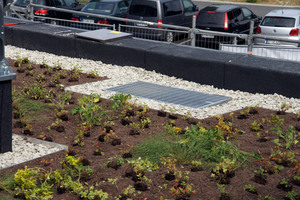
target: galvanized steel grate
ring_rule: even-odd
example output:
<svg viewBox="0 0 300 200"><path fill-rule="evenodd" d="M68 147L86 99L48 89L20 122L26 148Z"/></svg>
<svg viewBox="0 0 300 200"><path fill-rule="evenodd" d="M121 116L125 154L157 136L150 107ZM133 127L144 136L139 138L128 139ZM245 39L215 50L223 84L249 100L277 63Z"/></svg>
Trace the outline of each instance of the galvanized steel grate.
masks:
<svg viewBox="0 0 300 200"><path fill-rule="evenodd" d="M177 88L166 86L145 82L138 81L131 83L127 84L106 89L107 91L111 91L119 93L130 94L134 96L139 97L145 98L162 102L176 104L188 107L197 108L201 108L214 105L220 104L228 101L232 98L218 95L207 94L199 92L193 91Z"/></svg>

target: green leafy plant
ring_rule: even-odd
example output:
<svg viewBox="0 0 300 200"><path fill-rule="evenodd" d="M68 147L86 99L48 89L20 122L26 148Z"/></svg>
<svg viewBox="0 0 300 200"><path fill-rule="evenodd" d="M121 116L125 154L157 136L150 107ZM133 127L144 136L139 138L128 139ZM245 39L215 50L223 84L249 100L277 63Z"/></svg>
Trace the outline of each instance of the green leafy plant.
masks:
<svg viewBox="0 0 300 200"><path fill-rule="evenodd" d="M295 164L296 162L296 160L295 153L294 153L290 151L281 151L279 147L277 146L276 145L275 150L271 149L271 159L277 163L277 164L285 166L291 166Z"/></svg>
<svg viewBox="0 0 300 200"><path fill-rule="evenodd" d="M125 106L132 97L129 93L128 95L122 93L120 94L116 94L110 97L109 99L112 100L111 107L113 109L120 109Z"/></svg>
<svg viewBox="0 0 300 200"><path fill-rule="evenodd" d="M42 85L38 83L34 82L36 83L31 84L29 87L25 87L23 90L23 94L30 97L31 98L36 100L43 99L44 99L47 93L47 89Z"/></svg>
<svg viewBox="0 0 300 200"><path fill-rule="evenodd" d="M88 78L96 78L100 76L98 72L96 70L92 70L88 72L87 75Z"/></svg>
<svg viewBox="0 0 300 200"><path fill-rule="evenodd" d="M248 184L244 186L244 190L254 194L257 194L257 190L256 190L255 186L251 185L252 184Z"/></svg>
<svg viewBox="0 0 300 200"><path fill-rule="evenodd" d="M128 161L128 163L132 166L134 171L138 174L143 172L148 171L150 172L158 169L158 165L156 164L151 163L146 157L146 159L142 159L140 156L138 159L136 159Z"/></svg>
<svg viewBox="0 0 300 200"><path fill-rule="evenodd" d="M143 130L145 128L149 128L149 127L151 123L151 119L149 118L145 118L147 119L141 119L141 123Z"/></svg>
<svg viewBox="0 0 300 200"><path fill-rule="evenodd" d="M254 131L260 131L262 127L262 124L257 122L258 121L254 120L251 125L251 130Z"/></svg>
<svg viewBox="0 0 300 200"><path fill-rule="evenodd" d="M81 71L78 67L74 67L70 70L69 74L70 78L69 76L69 81L74 82L74 81L78 81L80 77L80 74L82 70Z"/></svg>
<svg viewBox="0 0 300 200"><path fill-rule="evenodd" d="M88 123L92 125L100 125L102 118L105 118L108 111L104 110L102 104L101 106L95 103L99 101L99 98L96 96L92 94L88 96L83 96L83 98L79 99L78 98L78 102L79 106L74 107L72 110L72 115L79 113L81 120L82 123Z"/></svg>
<svg viewBox="0 0 300 200"><path fill-rule="evenodd" d="M268 195L263 198L266 200L276 200L271 196Z"/></svg>
<svg viewBox="0 0 300 200"><path fill-rule="evenodd" d="M288 149L292 147L298 143L300 141L298 140L300 137L300 133L296 133L295 128L292 126L289 127L287 132L283 131L280 125L278 124L276 129L274 129L275 133L276 134L280 137L279 138L283 139L285 143L285 148ZM278 146L283 146L280 143L279 139L275 139L271 142L273 142Z"/></svg>
<svg viewBox="0 0 300 200"><path fill-rule="evenodd" d="M286 196L286 199L291 200L296 200L296 198L298 195L298 193L293 190L291 191L290 191L286 194L285 198Z"/></svg>

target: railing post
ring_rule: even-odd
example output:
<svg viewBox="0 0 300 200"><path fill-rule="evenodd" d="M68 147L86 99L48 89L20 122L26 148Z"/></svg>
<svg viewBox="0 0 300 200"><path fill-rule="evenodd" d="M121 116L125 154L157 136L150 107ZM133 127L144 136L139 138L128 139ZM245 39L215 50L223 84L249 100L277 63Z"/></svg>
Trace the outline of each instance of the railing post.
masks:
<svg viewBox="0 0 300 200"><path fill-rule="evenodd" d="M31 6L32 2L32 0L30 0L29 8L30 10L30 20L32 20L33 22L34 18L34 8L35 7Z"/></svg>
<svg viewBox="0 0 300 200"><path fill-rule="evenodd" d="M253 35L254 25L254 21L252 21L250 22L250 26L249 35L247 40L248 50L248 54L252 54L253 42Z"/></svg>
<svg viewBox="0 0 300 200"><path fill-rule="evenodd" d="M11 95L12 91L11 86L12 82L11 80L16 78L16 74L12 72L14 71L8 65L8 61L4 58L5 54L4 53L4 32L3 13L4 15L3 8L3 1L0 1L0 153L4 153L10 151L12 151L12 97Z"/></svg>
<svg viewBox="0 0 300 200"><path fill-rule="evenodd" d="M196 15L193 15L192 25L191 34L191 46L195 47L196 37L195 29L196 27Z"/></svg>

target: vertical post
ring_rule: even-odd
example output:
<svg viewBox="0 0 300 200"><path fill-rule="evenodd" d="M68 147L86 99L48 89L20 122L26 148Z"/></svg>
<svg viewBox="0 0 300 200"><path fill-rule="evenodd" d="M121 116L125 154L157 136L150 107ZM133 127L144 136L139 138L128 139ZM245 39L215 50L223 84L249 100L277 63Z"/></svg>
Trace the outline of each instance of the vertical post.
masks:
<svg viewBox="0 0 300 200"><path fill-rule="evenodd" d="M12 151L12 111L11 80L16 78L16 75L8 65L7 61L4 57L4 32L3 13L4 15L3 9L3 5L4 7L3 1L0 1L0 62L0 117L0 153L4 153L10 151Z"/></svg>
<svg viewBox="0 0 300 200"><path fill-rule="evenodd" d="M254 25L254 21L251 21L250 23L250 27L249 34L247 42L248 48L248 54L252 54L253 42L253 35Z"/></svg>
<svg viewBox="0 0 300 200"><path fill-rule="evenodd" d="M195 32L196 24L196 15L193 15L192 25L191 38L191 46L195 47L196 36Z"/></svg>

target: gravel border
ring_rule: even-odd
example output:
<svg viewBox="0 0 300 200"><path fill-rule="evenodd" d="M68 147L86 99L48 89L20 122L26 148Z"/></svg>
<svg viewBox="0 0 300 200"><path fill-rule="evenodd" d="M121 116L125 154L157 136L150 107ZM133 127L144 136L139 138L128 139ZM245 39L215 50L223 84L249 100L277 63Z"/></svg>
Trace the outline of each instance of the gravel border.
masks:
<svg viewBox="0 0 300 200"><path fill-rule="evenodd" d="M220 114L227 113L250 106L254 106L258 105L264 108L275 110L279 109L281 104L284 102L293 107L287 111L289 112L296 113L300 112L300 99L292 98L288 98L281 95L275 94L266 95L258 93L254 94L246 92L220 89L207 85L203 85L174 77L171 77L157 73L154 71L147 71L141 68L129 66L120 66L102 63L101 61L96 61L84 59L59 56L53 54L42 52L28 50L12 46L5 46L5 56L14 59L18 57L28 57L31 62L40 63L44 62L51 66L53 66L59 63L65 69L71 69L74 67L78 67L84 72L91 72L92 70L96 72L101 76L108 76L108 80L67 87L66 90L77 92L84 94L101 94L101 97L108 98L116 93L103 90L105 89L137 81L142 81L154 83L162 85L180 88L204 93L221 95L233 98L232 100L226 103L220 105L197 109L171 104L167 104L143 98L132 98L132 101L141 104L146 104L151 108L160 110L163 106L168 111L172 110L179 114L185 115L189 112L193 117L201 119ZM15 138L13 141L13 153L9 152L9 153L0 154L0 170L4 166L3 162L11 165L19 162L20 155L25 154L32 159L35 156L41 155L35 151L30 153L25 151L20 147L27 144L21 144L22 140ZM38 148L45 149L49 149L42 147L38 146Z"/></svg>
<svg viewBox="0 0 300 200"><path fill-rule="evenodd" d="M24 163L44 156L64 150L68 149L69 148L65 145L57 144L58 143L49 142L41 140L34 138L13 134L12 137L12 150L14 151L1 154L0 155L0 170L9 168L15 166L15 165Z"/></svg>

